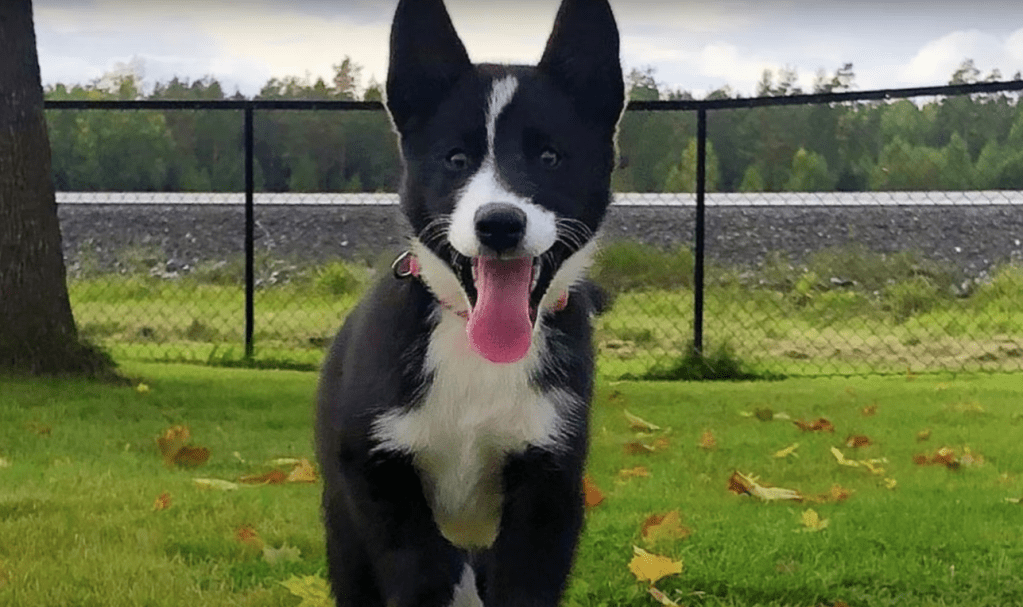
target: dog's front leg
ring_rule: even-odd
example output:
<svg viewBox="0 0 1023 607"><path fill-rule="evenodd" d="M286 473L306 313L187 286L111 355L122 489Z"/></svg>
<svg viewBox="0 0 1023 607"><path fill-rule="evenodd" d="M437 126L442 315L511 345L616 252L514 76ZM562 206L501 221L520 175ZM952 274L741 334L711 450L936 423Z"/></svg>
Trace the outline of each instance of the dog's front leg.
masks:
<svg viewBox="0 0 1023 607"><path fill-rule="evenodd" d="M505 499L500 533L493 547L487 554L483 570L486 607L556 607L567 581L583 520L583 499L580 462L573 457L561 457L536 449L532 449L510 461L504 469Z"/></svg>
<svg viewBox="0 0 1023 607"><path fill-rule="evenodd" d="M464 561L463 555L440 535L422 490L418 473L405 458L396 456L372 461L341 461L341 478L336 490L324 496L324 513L329 534L327 539L331 584L339 607L446 607L451 601L454 587L463 573Z"/></svg>

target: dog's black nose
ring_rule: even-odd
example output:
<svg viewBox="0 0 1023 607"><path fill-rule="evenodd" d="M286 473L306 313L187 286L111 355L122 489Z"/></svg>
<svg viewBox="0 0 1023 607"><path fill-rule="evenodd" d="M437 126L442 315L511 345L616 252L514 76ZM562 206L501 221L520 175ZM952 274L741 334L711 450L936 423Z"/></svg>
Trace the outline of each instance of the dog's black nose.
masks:
<svg viewBox="0 0 1023 607"><path fill-rule="evenodd" d="M527 218L525 212L513 205L505 203L488 203L481 206L475 213L475 231L480 243L498 255L512 251L520 245L525 235Z"/></svg>

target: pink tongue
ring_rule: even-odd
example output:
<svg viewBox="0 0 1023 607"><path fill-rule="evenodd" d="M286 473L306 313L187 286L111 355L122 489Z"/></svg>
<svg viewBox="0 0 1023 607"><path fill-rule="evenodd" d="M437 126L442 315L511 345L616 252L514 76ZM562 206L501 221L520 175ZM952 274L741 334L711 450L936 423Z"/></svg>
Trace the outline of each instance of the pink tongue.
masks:
<svg viewBox="0 0 1023 607"><path fill-rule="evenodd" d="M507 261L478 257L473 260L476 273L477 302L469 314L467 329L469 343L487 360L497 363L510 363L522 359L528 351L531 341L532 325L529 312L529 299L533 260L529 257Z"/></svg>

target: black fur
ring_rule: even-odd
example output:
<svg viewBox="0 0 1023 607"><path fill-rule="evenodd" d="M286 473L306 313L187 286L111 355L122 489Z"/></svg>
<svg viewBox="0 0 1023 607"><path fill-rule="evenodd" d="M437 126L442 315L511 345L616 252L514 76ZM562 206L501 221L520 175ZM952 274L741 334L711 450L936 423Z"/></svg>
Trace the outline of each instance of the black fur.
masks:
<svg viewBox="0 0 1023 607"><path fill-rule="evenodd" d="M423 363L441 305L422 281L385 275L349 315L330 350L321 376L316 427L317 451L324 478L323 505L330 579L338 606L439 607L448 604L467 564L475 571L478 592L487 606L555 606L564 588L583 521L582 473L587 443L587 407L592 395L593 365L590 318L604 307L604 297L589 283L577 285L564 308L541 316L544 355L528 382L537 393L567 393L580 407L567 412L556 448L533 446L505 453L500 473L502 502L499 534L490 548L468 551L444 539L434 519L421 472L411 454L378 449L373 426L382 414L415 410L433 382ZM452 212L459 190L478 167L485 153L487 96L494 79L512 73L520 82L512 101L498 120L499 137L495 155L502 179L517 193L581 226L573 237L561 239L545 257L532 304L537 305L560 266L598 230L609 203L614 131L624 103L616 26L606 0L564 0L542 60L538 67L472 65L440 0L401 0L395 13L387 88L388 107L398 133L405 169L400 201L414 233L459 276L471 301L475 296L465 262L437 232L435 220ZM556 172L535 161L543 146L553 146L565 159ZM464 150L468 163L464 171L453 171L444 161L452 149Z"/></svg>

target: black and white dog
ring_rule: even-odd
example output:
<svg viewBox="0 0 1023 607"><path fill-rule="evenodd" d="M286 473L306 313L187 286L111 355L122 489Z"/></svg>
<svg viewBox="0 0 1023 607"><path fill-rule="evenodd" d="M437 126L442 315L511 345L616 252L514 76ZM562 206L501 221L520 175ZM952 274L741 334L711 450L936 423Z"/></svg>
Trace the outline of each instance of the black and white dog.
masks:
<svg viewBox="0 0 1023 607"><path fill-rule="evenodd" d="M555 606L565 586L583 520L583 473L594 365L591 339L592 289L583 279L595 247L593 239L609 205L615 131L625 103L617 27L607 0L564 0L538 66L472 65L441 0L400 0L394 19L386 92L405 167L400 204L414 232L409 250L348 317L331 349L321 377L317 425L318 454L325 483L323 502L330 580L338 605L405 607L464 605Z"/></svg>

